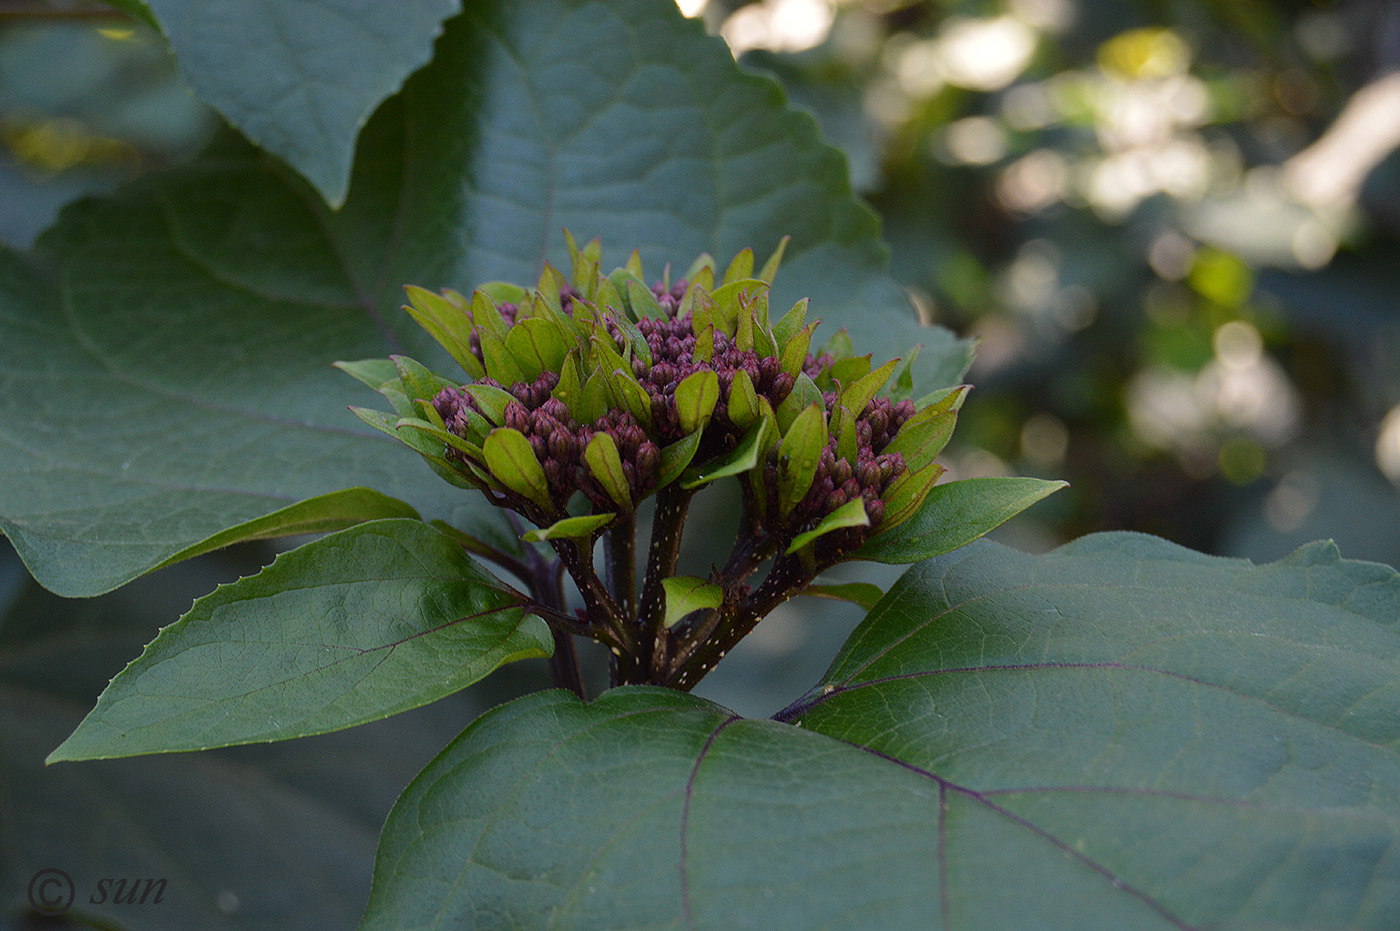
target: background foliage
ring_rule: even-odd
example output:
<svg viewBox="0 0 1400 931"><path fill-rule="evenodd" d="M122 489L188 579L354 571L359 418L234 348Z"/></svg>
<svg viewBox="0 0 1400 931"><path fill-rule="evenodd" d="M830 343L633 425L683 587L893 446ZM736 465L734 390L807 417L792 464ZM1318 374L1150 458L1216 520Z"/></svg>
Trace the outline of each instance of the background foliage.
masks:
<svg viewBox="0 0 1400 931"><path fill-rule="evenodd" d="M528 278L562 225L584 231L606 215L610 236L640 243L649 262L767 243L796 225L806 231L779 283L826 295L827 314L879 334L903 300L883 271L874 217L844 197L843 165L768 84L729 78L720 55L658 4L559 4L570 30L547 18L456 20L424 72L450 2L282 4L290 29L258 33L244 3L129 3L130 17L0 19L0 203L8 399L26 397L24 422L6 421L5 532L50 567L41 581L66 594L101 593L174 556L232 540L338 528L351 518L409 516L388 499L339 493L349 473L431 515L471 520L427 474L404 474L397 452L349 435L327 452L328 424L358 397L324 359L379 354L386 328L373 316L403 281L464 286L484 277ZM741 4L690 5L752 68L772 75L847 156L852 180L881 216L897 282L913 291L926 316L982 340L951 464L959 477L1017 472L1072 483L1001 533L1011 544L1039 551L1093 530L1145 530L1214 554L1276 560L1307 539L1334 537L1348 557L1400 562L1394 484L1400 473L1400 337L1392 307L1396 162L1383 139L1331 150L1317 140L1400 59L1391 4L1335 3L810 0ZM172 902L131 927L348 927L363 910L378 833L395 795L451 740L405 798L412 805L456 755L491 741L507 714L587 729L610 710L546 709L536 697L456 734L485 709L546 683L530 662L394 721L304 740L193 755L41 767L114 674L196 597L270 562L273 550L256 541L179 565L93 601L62 601L37 587L11 551L0 565L0 768L0 920L22 928L23 884L36 866L171 877ZM951 738L938 720L891 721L886 753L947 777L916 789L979 832L1025 820L1111 825L1080 839L1093 853L1135 864L1117 826L1216 825L1220 848L1267 835L1262 855L1377 817L1364 800L1336 797L1337 821L1288 807L1314 771L1388 747L1393 706L1366 656L1393 656L1389 633L1356 625L1337 635L1339 670L1313 669L1325 707L1294 718L1287 694L1303 634L1279 629L1271 673L1246 683L1203 665L1230 636L1150 659L1185 691L1156 694L1096 672L1069 688L1046 672L1029 689L1142 699L1132 713L1153 739L1153 710L1222 701L1225 691L1284 696L1279 713L1219 706L1190 721L1243 716L1257 726L1256 771L1209 772L1219 747L1186 746L1181 783L1149 801L1086 795L1067 808L996 774L1023 764L1080 771L1104 722L1074 721L1060 750L973 728ZM863 691L851 685L900 672L864 666L854 645L822 676L861 612L808 600L774 614L699 690L701 697L760 718L824 683L844 690L799 719L866 746L882 728L842 709L875 693L883 706L912 701L899 683ZM1272 592L1269 572L1096 537L1026 571L1209 575L1223 592ZM716 798L751 795L773 741L804 741L769 723L727 727ZM1103 927L1195 921L1183 903L1154 897L1151 870L1133 864L1139 895L1099 903ZM1297 556L1349 625L1369 581L1316 547ZM1063 664L1118 662L1144 645L1007 641L1003 655ZM923 570L904 587L993 576L1019 559L986 546ZM12 454L58 435L67 497L57 501ZM729 714L698 700L640 694L616 702L678 702L697 724L674 739L702 743ZM969 889L1005 848L967 843L946 862ZM794 187L745 188L757 158L799 163ZM1379 695L1349 729L1324 717L1358 699L1332 681L1373 682ZM937 852L937 826L897 811L910 854ZM1320 897L1347 900L1375 864L1344 864ZM911 747L992 746L959 762L919 760ZM276 398L277 423L245 423L227 409ZM94 390L119 401L119 415L94 419L74 399ZM60 295L65 313L47 329L13 325ZM122 550L83 542L97 524L132 529ZM464 224L447 225L444 192L473 191ZM837 834L870 824L858 807L812 828ZM1381 922L1391 905L1382 894L1349 912L1359 924ZM652 213L639 212L629 180L651 169ZM145 496L154 472L168 521L151 528ZM1082 906L1077 887L1053 870L1035 880ZM622 5L635 15L627 55L613 54ZM75 206L34 246L64 203L122 186L116 196ZM200 462L160 454L159 442L207 450ZM934 659L893 653L885 662L930 672ZM899 571L863 567L856 578L889 586ZM688 179L719 165L721 184L698 192ZM1263 752L1272 737L1290 740L1286 766ZM899 353L909 331L897 328L875 352ZM696 875L697 888L736 890L728 878ZM648 773L659 749L624 747ZM953 693L968 722L993 716ZM1268 901L1234 920L1269 923ZM170 367L170 345L204 348ZM1043 611L1005 594L1004 613ZM1251 780L1270 789L1232 808ZM957 918L978 926L977 896ZM712 100L724 82L738 103Z"/></svg>
<svg viewBox="0 0 1400 931"><path fill-rule="evenodd" d="M1389 260L1396 238L1393 74L1399 56L1394 5L1368 2L1025 2L731 4L705 4L707 20L747 51L741 60L776 74L851 156L854 178L883 216L898 276L937 319L983 339L971 377L978 390L958 437L968 473L1009 472L1070 479L1073 490L1045 504L1021 540L1062 541L1095 529L1141 529L1210 552L1274 559L1308 539L1335 537L1349 555L1394 563L1400 552L1396 515L1397 337ZM820 26L805 33L786 24L799 9Z"/></svg>

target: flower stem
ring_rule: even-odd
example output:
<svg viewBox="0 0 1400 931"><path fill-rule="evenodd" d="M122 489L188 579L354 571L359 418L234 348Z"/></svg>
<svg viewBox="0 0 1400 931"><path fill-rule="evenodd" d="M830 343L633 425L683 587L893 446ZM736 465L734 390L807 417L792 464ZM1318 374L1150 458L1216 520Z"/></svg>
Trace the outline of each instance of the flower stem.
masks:
<svg viewBox="0 0 1400 931"><path fill-rule="evenodd" d="M682 529L694 492L673 483L658 490L655 516L653 520L639 616L643 648L647 651L642 664L646 674L643 681L656 683L658 674L668 662L670 639L665 624L665 593L662 581L674 575L679 555Z"/></svg>
<svg viewBox="0 0 1400 931"><path fill-rule="evenodd" d="M581 675L573 632L551 623L551 632L554 643L554 651L550 659L550 672L556 686L568 689L584 701L588 699ZM534 569L532 582L535 593L550 613L558 617L566 617L562 581L562 563L547 563L532 546L530 551Z"/></svg>
<svg viewBox="0 0 1400 931"><path fill-rule="evenodd" d="M639 649L636 629L599 578L592 564L594 535L583 546L571 539L549 540L582 595L591 636L611 649L614 657L613 679L618 679L633 663Z"/></svg>
<svg viewBox="0 0 1400 931"><path fill-rule="evenodd" d="M618 513L604 532L604 564L608 589L626 617L635 619L637 610L635 554L636 544L636 512Z"/></svg>

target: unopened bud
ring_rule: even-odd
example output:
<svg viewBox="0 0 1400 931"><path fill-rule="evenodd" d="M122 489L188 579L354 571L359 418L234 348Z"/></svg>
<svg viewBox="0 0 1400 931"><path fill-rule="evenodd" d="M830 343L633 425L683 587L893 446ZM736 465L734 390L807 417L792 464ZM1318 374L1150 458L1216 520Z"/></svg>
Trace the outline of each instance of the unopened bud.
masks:
<svg viewBox="0 0 1400 931"><path fill-rule="evenodd" d="M513 400L506 404L504 415L504 426L522 432L528 431L530 424L530 416L525 406L519 400Z"/></svg>
<svg viewBox="0 0 1400 931"><path fill-rule="evenodd" d="M648 440L639 445L637 452L636 459L638 475L642 478L643 482L650 482L660 464L661 456L660 447L652 441Z"/></svg>
<svg viewBox="0 0 1400 931"><path fill-rule="evenodd" d="M882 471L880 466L876 460L868 460L860 466L858 478L861 485L868 488L878 487L882 480Z"/></svg>
<svg viewBox="0 0 1400 931"><path fill-rule="evenodd" d="M773 377L769 397L771 402L775 407L788 397L795 384L794 377L785 372L780 372Z"/></svg>

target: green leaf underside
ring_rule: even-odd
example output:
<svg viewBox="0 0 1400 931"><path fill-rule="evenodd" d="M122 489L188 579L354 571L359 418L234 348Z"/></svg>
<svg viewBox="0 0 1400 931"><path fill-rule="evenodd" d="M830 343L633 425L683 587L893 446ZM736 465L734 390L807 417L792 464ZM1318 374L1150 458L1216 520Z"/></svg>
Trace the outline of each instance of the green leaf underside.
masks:
<svg viewBox="0 0 1400 931"><path fill-rule="evenodd" d="M825 516L816 527L795 537L785 552L793 553L815 540L835 530L858 526L868 526L870 522L864 506L863 500L858 498L846 503Z"/></svg>
<svg viewBox="0 0 1400 931"><path fill-rule="evenodd" d="M393 518L419 519L417 512L406 504L367 488L352 488L304 500L263 517L230 528L168 558L162 565L169 565L238 542L280 537L297 534L325 533L343 529L364 521Z"/></svg>
<svg viewBox="0 0 1400 931"><path fill-rule="evenodd" d="M461 689L504 663L550 653L553 641L543 621L526 613L450 540L417 520L381 520L358 525L281 555L270 567L199 599L186 615L162 632L109 686L81 726L49 757L50 761L103 758L284 739L336 730L414 708Z"/></svg>
<svg viewBox="0 0 1400 931"><path fill-rule="evenodd" d="M547 527L528 530L521 537L527 542L538 542L550 539L586 537L613 520L616 514L583 515L561 519Z"/></svg>
<svg viewBox="0 0 1400 931"><path fill-rule="evenodd" d="M692 489L724 477L741 474L754 468L764 449L765 438L770 430L767 421L758 421L748 431L733 450L717 459L699 466L693 466L680 476L682 488Z"/></svg>
<svg viewBox="0 0 1400 931"><path fill-rule="evenodd" d="M822 583L810 585L802 591L803 595L850 602L869 610L874 607L885 594L884 590L874 583L855 582L826 584Z"/></svg>
<svg viewBox="0 0 1400 931"><path fill-rule="evenodd" d="M886 273L875 216L849 193L842 156L820 142L810 117L786 110L773 82L740 72L725 47L668 5L639 0L544 0L530 5L473 3L447 25L434 58L371 118L360 136L355 173L344 207L331 213L308 186L245 144L226 138L190 166L151 174L116 196L72 206L39 245L58 278L46 281L6 253L0 260L0 525L38 579L63 595L90 595L113 588L226 529L322 494L362 485L406 502L426 518L460 522L487 506L440 481L425 464L356 420L345 408L379 400L329 363L406 352L439 372L454 368L401 309L405 281L467 292L485 280L536 281L543 258L564 256L562 228L603 237L617 263L637 243L651 276L702 251L728 256L749 245L763 254L792 232L773 304L812 294L825 331L847 325L863 350L888 359L923 341L921 392L959 380L971 347L942 329L918 328L902 293Z"/></svg>
<svg viewBox="0 0 1400 931"><path fill-rule="evenodd" d="M1093 536L1044 556L1027 556L984 541L911 568L853 636L821 686L777 721L744 721L696 697L649 688L615 689L586 706L563 692L538 693L504 706L476 721L410 784L385 825L365 928L442 928L469 925L702 928L785 927L996 929L1389 928L1400 905L1400 861L1389 853L1400 840L1400 634L1400 576L1387 567L1340 560L1333 546L1318 543L1267 567L1203 556L1146 536Z"/></svg>
<svg viewBox="0 0 1400 931"><path fill-rule="evenodd" d="M662 584L665 594L665 626L670 627L687 615L696 610L718 608L722 602L723 590L718 584L701 578L688 576L678 576L663 579Z"/></svg>
<svg viewBox="0 0 1400 931"><path fill-rule="evenodd" d="M147 0L196 94L217 109L248 138L281 158L308 179L329 203L339 206L346 198L357 136L374 108L402 86L405 77L429 60L443 21L458 6L454 0L304 0L269 4L256 0Z"/></svg>
<svg viewBox="0 0 1400 931"><path fill-rule="evenodd" d="M967 479L936 485L931 489L919 510L887 532L877 534L856 551L855 558L885 563L912 563L949 552L982 536L1041 499L1066 486L1065 482L1013 477Z"/></svg>

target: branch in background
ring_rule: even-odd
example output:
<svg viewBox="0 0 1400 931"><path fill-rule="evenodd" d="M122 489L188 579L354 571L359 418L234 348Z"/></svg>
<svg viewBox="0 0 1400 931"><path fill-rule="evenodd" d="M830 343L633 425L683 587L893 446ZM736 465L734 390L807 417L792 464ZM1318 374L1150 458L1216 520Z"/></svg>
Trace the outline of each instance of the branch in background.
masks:
<svg viewBox="0 0 1400 931"><path fill-rule="evenodd" d="M1315 208L1348 207L1355 203L1363 182L1372 169L1400 145L1400 72L1393 72L1367 84L1352 96L1331 126L1311 145L1288 160L1283 167L1283 183L1288 193L1298 202Z"/></svg>

